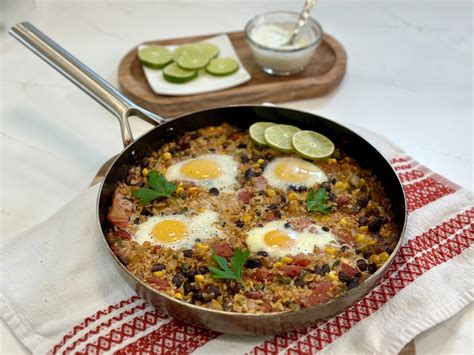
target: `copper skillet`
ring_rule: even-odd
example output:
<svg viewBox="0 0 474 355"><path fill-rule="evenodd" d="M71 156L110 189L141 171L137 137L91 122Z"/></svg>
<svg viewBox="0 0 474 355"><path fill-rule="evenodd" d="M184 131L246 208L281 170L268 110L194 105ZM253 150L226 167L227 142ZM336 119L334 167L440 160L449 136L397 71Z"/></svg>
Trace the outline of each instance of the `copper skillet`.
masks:
<svg viewBox="0 0 474 355"><path fill-rule="evenodd" d="M9 32L16 38L111 112L119 119L124 149L116 158L109 169L100 187L97 203L97 216L100 229L100 237L126 282L145 300L177 319L199 326L226 333L251 333L267 334L290 330L307 326L316 320L331 317L356 302L373 289L381 278L385 275L400 246L406 223L407 212L405 196L399 178L389 163L376 149L360 136L340 124L319 116L294 110L275 107L259 106L236 106L216 108L192 113L173 120L167 120L137 106L116 89L29 23L22 23L13 27ZM181 133L209 125L214 125L225 122L245 128L257 121L268 121L293 124L303 129L313 129L329 137L334 143L360 162L362 166L371 168L381 181L389 198L392 202L394 214L402 232L396 247L387 262L374 274L356 288L349 290L346 294L327 303L291 312L283 312L263 314L243 314L212 310L186 303L175 299L148 286L129 272L113 253L106 241L105 235L108 225L106 217L116 184L126 176L129 165L139 161L151 150L157 149L160 145ZM135 115L157 124L157 126L139 138L134 140L127 120L130 115Z"/></svg>

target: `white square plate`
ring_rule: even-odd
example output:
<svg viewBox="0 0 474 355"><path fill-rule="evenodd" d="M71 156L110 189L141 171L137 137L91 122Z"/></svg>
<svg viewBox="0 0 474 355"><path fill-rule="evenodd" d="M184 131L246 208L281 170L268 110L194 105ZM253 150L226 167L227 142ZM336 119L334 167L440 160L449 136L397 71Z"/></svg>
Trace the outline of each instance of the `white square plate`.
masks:
<svg viewBox="0 0 474 355"><path fill-rule="evenodd" d="M152 90L157 94L171 96L181 96L192 95L220 90L236 86L249 81L251 77L242 64L232 45L227 35L221 35L204 40L219 47L220 51L218 58L229 57L238 61L239 65L239 70L232 75L219 77L208 74L204 69L201 69L197 78L187 83L181 84L170 83L163 78L162 70L156 70L142 66L147 80ZM179 45L168 45L167 48L172 51ZM139 49L146 47L146 45L140 45Z"/></svg>

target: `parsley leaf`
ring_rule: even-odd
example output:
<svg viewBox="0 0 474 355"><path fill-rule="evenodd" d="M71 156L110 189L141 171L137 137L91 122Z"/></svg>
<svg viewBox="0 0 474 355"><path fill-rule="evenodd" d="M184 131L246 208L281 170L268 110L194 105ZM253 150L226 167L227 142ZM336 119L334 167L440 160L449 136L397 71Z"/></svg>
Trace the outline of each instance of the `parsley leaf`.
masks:
<svg viewBox="0 0 474 355"><path fill-rule="evenodd" d="M243 285L243 268L245 263L250 255L250 251L243 251L240 249L236 249L230 259L231 268L225 258L213 253L211 257L218 265L221 269L214 267L207 267L211 272L212 278L219 279L226 279L235 280Z"/></svg>
<svg viewBox="0 0 474 355"><path fill-rule="evenodd" d="M175 184L166 180L164 176L160 173L154 170L149 173L148 178L148 183L151 188L141 188L133 191L132 195L139 198L141 204L149 204L154 200L158 198L166 197L170 197L175 192L176 188Z"/></svg>
<svg viewBox="0 0 474 355"><path fill-rule="evenodd" d="M331 212L333 207L332 205L327 204L328 198L328 193L326 189L322 188L316 190L310 190L308 193L306 202L308 211L314 211L318 212L322 214L327 214Z"/></svg>

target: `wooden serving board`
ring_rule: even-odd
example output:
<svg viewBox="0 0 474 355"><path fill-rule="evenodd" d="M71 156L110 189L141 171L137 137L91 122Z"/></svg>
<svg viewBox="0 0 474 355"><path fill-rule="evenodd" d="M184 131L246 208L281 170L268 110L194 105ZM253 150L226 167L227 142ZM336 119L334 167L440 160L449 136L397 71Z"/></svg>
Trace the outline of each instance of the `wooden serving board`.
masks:
<svg viewBox="0 0 474 355"><path fill-rule="evenodd" d="M325 95L334 89L342 80L345 73L347 60L346 52L340 43L330 35L324 34L323 39L305 70L295 75L285 77L271 76L264 73L257 67L243 32L227 33L243 64L252 77L247 83L231 88L219 91L189 96L167 96L155 94L149 87L137 55L137 48L133 48L120 62L119 71L119 84L122 91L136 103L146 109L168 118L176 117L191 112L221 106L237 104L260 104L264 102L283 102L311 98ZM152 44L171 45L199 41L216 35L210 35L146 42Z"/></svg>

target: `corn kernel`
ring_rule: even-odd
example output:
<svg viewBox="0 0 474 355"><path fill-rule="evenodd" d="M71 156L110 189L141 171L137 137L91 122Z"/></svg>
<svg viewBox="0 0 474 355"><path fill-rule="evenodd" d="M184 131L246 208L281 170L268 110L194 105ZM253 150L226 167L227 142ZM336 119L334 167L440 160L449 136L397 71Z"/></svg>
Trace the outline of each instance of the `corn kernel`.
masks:
<svg viewBox="0 0 474 355"><path fill-rule="evenodd" d="M161 170L161 172L163 175L166 174L167 170L167 167L163 167Z"/></svg>
<svg viewBox="0 0 474 355"><path fill-rule="evenodd" d="M371 255L369 259L372 263L377 264L381 263L380 262L380 258L379 255Z"/></svg>
<svg viewBox="0 0 474 355"><path fill-rule="evenodd" d="M366 180L363 178L361 178L359 182L360 185L365 185L366 184Z"/></svg>
<svg viewBox="0 0 474 355"><path fill-rule="evenodd" d="M245 214L241 219L241 221L245 223L246 224L250 223L251 219L252 221L252 216L248 214Z"/></svg>
<svg viewBox="0 0 474 355"><path fill-rule="evenodd" d="M337 162L337 160L333 158L329 158L328 160L327 158L327 162L330 166L332 164L336 164Z"/></svg>
<svg viewBox="0 0 474 355"><path fill-rule="evenodd" d="M366 242L365 244L368 246L371 246L376 244L377 242L375 239L369 238Z"/></svg>
<svg viewBox="0 0 474 355"><path fill-rule="evenodd" d="M384 262L389 258L389 254L387 252L383 252L379 254L378 255L380 259L380 262Z"/></svg>
<svg viewBox="0 0 474 355"><path fill-rule="evenodd" d="M181 300L183 299L183 295L179 292L176 292L174 295L175 298Z"/></svg>
<svg viewBox="0 0 474 355"><path fill-rule="evenodd" d="M177 193L175 194L182 194L180 193L184 192L184 188L182 187L178 187L175 192Z"/></svg>
<svg viewBox="0 0 474 355"><path fill-rule="evenodd" d="M172 157L171 153L167 152L164 152L162 156L163 160L168 160L172 159Z"/></svg>
<svg viewBox="0 0 474 355"><path fill-rule="evenodd" d="M260 165L258 164L254 164L253 163L252 168L256 170L260 169Z"/></svg>
<svg viewBox="0 0 474 355"><path fill-rule="evenodd" d="M204 281L204 276L200 274L196 275L195 276L195 280L196 282L200 282Z"/></svg>
<svg viewBox="0 0 474 355"><path fill-rule="evenodd" d="M146 177L147 175L148 177L149 172L150 171L146 168L145 167L142 171L142 175Z"/></svg>
<svg viewBox="0 0 474 355"><path fill-rule="evenodd" d="M384 238L388 238L391 234L390 232L384 229L382 229L379 234Z"/></svg>
<svg viewBox="0 0 474 355"><path fill-rule="evenodd" d="M328 274L328 278L332 281L334 281L338 280L338 276L336 272L334 271L330 271Z"/></svg>
<svg viewBox="0 0 474 355"><path fill-rule="evenodd" d="M337 254L338 249L332 246L328 246L325 248L325 252L329 255L333 255Z"/></svg>
<svg viewBox="0 0 474 355"><path fill-rule="evenodd" d="M277 262L273 264L273 268L279 268L285 265L283 264L285 263L279 262Z"/></svg>
<svg viewBox="0 0 474 355"><path fill-rule="evenodd" d="M201 243L197 243L196 245L196 249L197 248L204 251L207 250L208 250L209 246Z"/></svg>
<svg viewBox="0 0 474 355"><path fill-rule="evenodd" d="M187 190L192 193L193 192L197 191L198 189L199 188L192 186L194 187L191 187Z"/></svg>
<svg viewBox="0 0 474 355"><path fill-rule="evenodd" d="M257 164L261 166L262 165L266 162L265 161L264 159L258 159Z"/></svg>
<svg viewBox="0 0 474 355"><path fill-rule="evenodd" d="M286 264L291 264L293 261L294 260L290 257L286 256L282 258L281 261L282 262Z"/></svg>
<svg viewBox="0 0 474 355"><path fill-rule="evenodd" d="M340 221L341 224L346 225L348 223L346 219L345 218L341 218Z"/></svg>
<svg viewBox="0 0 474 355"><path fill-rule="evenodd" d="M156 277L158 277L159 278L164 276L165 275L165 271L163 270L159 271L153 272L153 276Z"/></svg>
<svg viewBox="0 0 474 355"><path fill-rule="evenodd" d="M335 185L334 186L335 189L340 190L344 190L348 188L349 186L349 184L347 182L337 181Z"/></svg>
<svg viewBox="0 0 474 355"><path fill-rule="evenodd" d="M365 241L366 240L366 236L363 234L357 234L354 239L355 242L357 243L361 243Z"/></svg>
<svg viewBox="0 0 474 355"><path fill-rule="evenodd" d="M276 192L272 189L267 189L266 191L266 195L269 197L277 195L276 194Z"/></svg>
<svg viewBox="0 0 474 355"><path fill-rule="evenodd" d="M359 228L359 232L360 231L365 233L368 232L368 226L360 226Z"/></svg>
<svg viewBox="0 0 474 355"><path fill-rule="evenodd" d="M296 200L298 199L298 195L296 193L292 192L288 195L288 199L291 201Z"/></svg>
<svg viewBox="0 0 474 355"><path fill-rule="evenodd" d="M206 212L205 211L206 209L202 207L200 207L196 210L200 213Z"/></svg>

